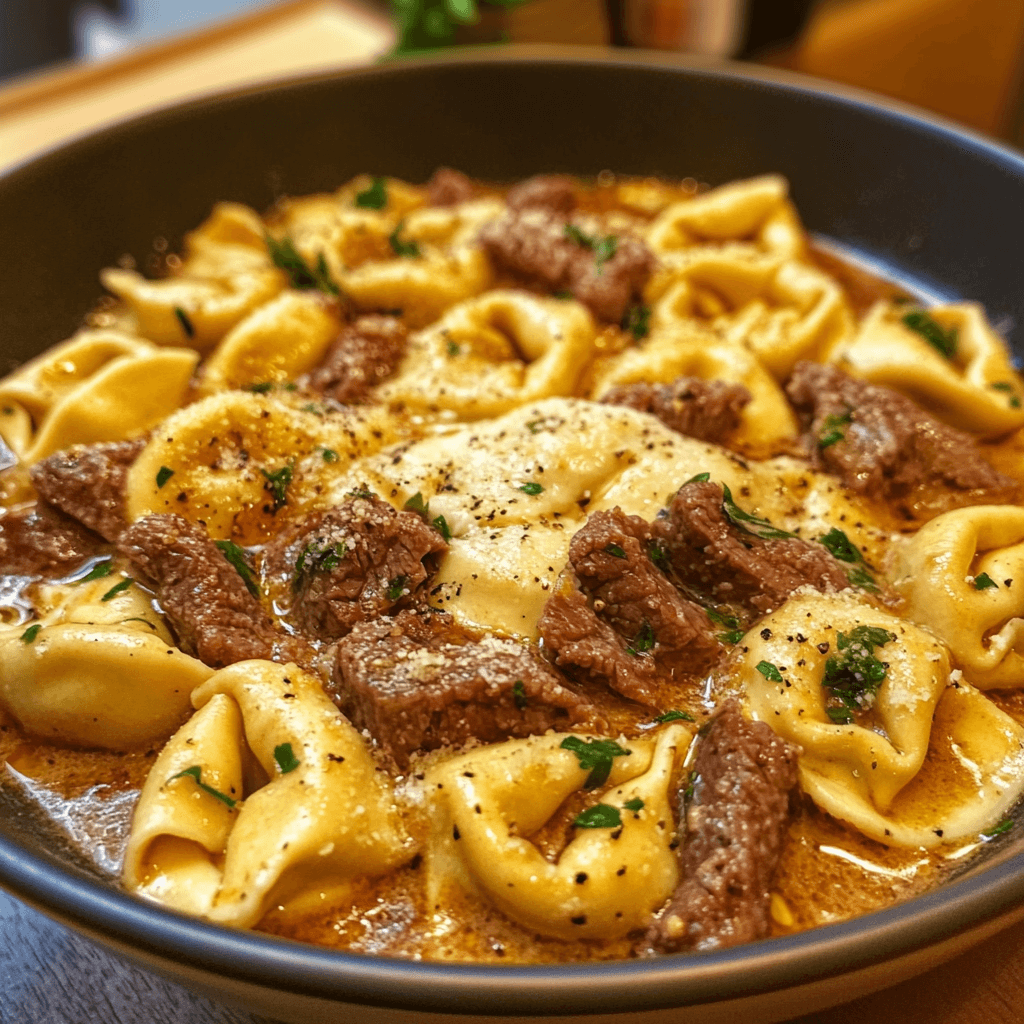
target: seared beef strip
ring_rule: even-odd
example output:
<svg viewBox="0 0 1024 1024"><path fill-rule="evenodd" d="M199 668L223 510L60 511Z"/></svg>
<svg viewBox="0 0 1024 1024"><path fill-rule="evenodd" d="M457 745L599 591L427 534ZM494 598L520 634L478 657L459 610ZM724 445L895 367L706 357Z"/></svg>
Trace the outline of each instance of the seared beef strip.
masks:
<svg viewBox="0 0 1024 1024"><path fill-rule="evenodd" d="M594 512L570 542L569 564L539 619L539 631L558 666L575 668L630 699L655 707L660 706L658 679L677 675L696 676L708 669L721 651L706 611L684 598L652 561L648 553L650 527L643 519L615 510Z"/></svg>
<svg viewBox="0 0 1024 1024"><path fill-rule="evenodd" d="M785 389L808 429L804 439L813 465L836 474L854 491L868 496L898 499L921 484L941 484L957 490L986 489L986 502L1007 498L1015 483L994 469L984 458L971 435L936 420L909 399L892 390L853 378L833 366L800 362Z"/></svg>
<svg viewBox="0 0 1024 1024"><path fill-rule="evenodd" d="M474 197L476 190L471 179L460 171L446 167L438 167L427 183L426 187L428 192L428 205L435 207L453 206L469 200Z"/></svg>
<svg viewBox="0 0 1024 1024"><path fill-rule="evenodd" d="M128 471L146 443L145 438L127 441L80 445L55 453L32 467L30 473L32 481L41 498L110 541L114 543L126 525L125 512L125 490Z"/></svg>
<svg viewBox="0 0 1024 1024"><path fill-rule="evenodd" d="M652 538L663 550L678 580L713 604L744 605L757 616L778 608L797 589L808 584L823 592L843 590L851 586L844 567L823 545L794 537L763 540L732 522L725 513L723 487L711 481L690 481L674 495L667 509L651 525Z"/></svg>
<svg viewBox="0 0 1024 1024"><path fill-rule="evenodd" d="M414 512L398 511L377 497L354 497L327 511L310 514L284 528L264 549L264 573L289 581L294 600L290 615L298 628L314 639L334 640L346 635L356 624L420 601L447 545L439 533Z"/></svg>
<svg viewBox="0 0 1024 1024"><path fill-rule="evenodd" d="M797 749L774 734L766 723L748 721L734 702L713 719L708 731L699 742L690 799L686 795L691 783L684 779L678 798L680 844L679 859L682 881L650 928L638 951L647 954L726 948L765 937L769 932L770 884L780 858L790 813L790 799L797 782Z"/></svg>
<svg viewBox="0 0 1024 1024"><path fill-rule="evenodd" d="M551 175L538 175L525 180L512 187L507 194L506 202L509 209L517 211L528 209L542 209L566 215L572 212L576 206L576 196L572 177L553 174Z"/></svg>
<svg viewBox="0 0 1024 1024"><path fill-rule="evenodd" d="M529 285L551 292L569 291L601 320L619 323L631 302L640 294L653 269L655 257L639 238L623 232L612 239L591 240L593 245L584 244L562 216L537 208L512 211L483 226L479 237L484 248L498 268Z"/></svg>
<svg viewBox="0 0 1024 1024"><path fill-rule="evenodd" d="M474 640L456 626L449 614L433 610L403 611L394 617L359 623L338 645L333 679L327 686L328 694L359 729L366 729L403 769L413 752L460 745L471 739L493 742L543 733L549 729L595 723L595 710L585 699L561 684L556 674L520 642L492 637Z"/></svg>
<svg viewBox="0 0 1024 1024"><path fill-rule="evenodd" d="M0 575L57 578L67 575L100 552L101 540L97 535L43 501L32 507L3 513L0 517Z"/></svg>
<svg viewBox="0 0 1024 1024"><path fill-rule="evenodd" d="M340 332L321 365L295 382L301 389L312 391L343 404L357 404L366 400L371 389L393 373L404 352L407 334L404 324L394 316L371 314L359 317Z"/></svg>
<svg viewBox="0 0 1024 1024"><path fill-rule="evenodd" d="M161 514L144 517L125 530L118 543L119 550L131 561L136 571L157 590L159 602L177 637L181 649L216 669L247 659L267 659L281 662L294 661L308 668L313 652L304 641L278 632L240 575L203 528L177 515Z"/></svg>
<svg viewBox="0 0 1024 1024"><path fill-rule="evenodd" d="M743 409L752 399L750 392L743 385L717 380L706 380L690 377L680 377L668 384L650 384L645 382L614 386L600 400L605 404L627 406L654 415L668 427L683 435L720 444L739 425Z"/></svg>

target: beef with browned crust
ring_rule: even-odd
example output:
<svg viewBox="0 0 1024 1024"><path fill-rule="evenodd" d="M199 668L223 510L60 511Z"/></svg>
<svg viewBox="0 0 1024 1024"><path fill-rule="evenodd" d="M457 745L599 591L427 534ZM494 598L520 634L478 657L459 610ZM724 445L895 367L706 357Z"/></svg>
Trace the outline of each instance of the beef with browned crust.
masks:
<svg viewBox="0 0 1024 1024"><path fill-rule="evenodd" d="M554 213L569 214L576 208L576 193L572 178L566 175L549 174L531 177L512 187L505 198L509 209L517 211L528 209L544 209Z"/></svg>
<svg viewBox="0 0 1024 1024"><path fill-rule="evenodd" d="M434 610L404 611L393 617L360 623L338 644L333 678L326 688L331 697L358 728L367 730L402 768L413 752L461 745L472 739L489 742L541 734L549 729L596 725L595 708L559 681L559 677L526 646L506 638L486 637L477 641L456 626L449 614Z"/></svg>
<svg viewBox="0 0 1024 1024"><path fill-rule="evenodd" d="M310 664L312 653L305 641L278 632L236 568L232 566L204 529L173 513L145 516L124 530L117 548L130 560L136 572L155 587L160 604L183 650L216 669L247 659L265 659L283 662L296 661L305 667Z"/></svg>
<svg viewBox="0 0 1024 1024"><path fill-rule="evenodd" d="M44 502L28 508L4 512L0 517L0 575L57 578L67 575L82 565L88 559L100 553L101 539L94 533Z"/></svg>
<svg viewBox="0 0 1024 1024"><path fill-rule="evenodd" d="M471 179L460 171L446 167L438 167L426 184L429 206L440 207L452 206L473 199L476 189Z"/></svg>
<svg viewBox="0 0 1024 1024"><path fill-rule="evenodd" d="M654 256L641 239L623 232L610 239L599 240L568 228L564 217L539 208L528 208L520 211L512 211L482 227L479 238L484 248L498 268L525 284L554 293L568 291L602 320L618 324L631 303L640 294L654 267Z"/></svg>
<svg viewBox="0 0 1024 1024"><path fill-rule="evenodd" d="M654 707L660 706L659 679L699 675L706 671L722 651L706 611L683 596L649 558L650 528L646 521L617 509L594 512L570 542L568 566L539 619L539 630L557 665L599 680L623 696Z"/></svg>
<svg viewBox="0 0 1024 1024"><path fill-rule="evenodd" d="M310 637L331 641L346 635L356 624L422 601L427 584L448 547L440 534L416 513L397 510L375 496L347 498L342 504L324 512L313 513L289 525L264 548L264 572L289 584L293 599L290 615L295 625Z"/></svg>
<svg viewBox="0 0 1024 1024"><path fill-rule="evenodd" d="M298 379L297 384L301 389L311 391L344 404L357 404L365 401L371 389L391 375L401 359L405 349L407 331L402 321L392 315L370 314L359 317L341 331L320 366Z"/></svg>
<svg viewBox="0 0 1024 1024"><path fill-rule="evenodd" d="M712 604L742 605L758 616L778 608L795 590L808 585L822 592L840 591L851 586L844 567L822 544L785 536L765 539L732 521L726 511L722 486L715 482L694 480L684 485L673 497L667 509L651 525L652 536L666 556L678 581Z"/></svg>
<svg viewBox="0 0 1024 1024"><path fill-rule="evenodd" d="M605 404L627 406L654 415L667 426L678 433L701 440L720 443L739 425L744 407L753 399L749 390L742 385L719 380L706 380L690 377L680 377L668 384L652 384L644 382L614 386L605 393L601 400Z"/></svg>
<svg viewBox="0 0 1024 1024"><path fill-rule="evenodd" d="M128 471L145 445L145 438L127 441L79 445L57 452L31 467L31 479L41 498L113 543L126 526L125 507L125 490Z"/></svg>
<svg viewBox="0 0 1024 1024"><path fill-rule="evenodd" d="M853 378L833 366L800 362L786 386L787 394L806 425L805 444L813 465L836 474L854 491L872 497L899 499L922 484L939 484L959 491L986 490L985 502L1007 498L1015 484L986 461L972 436L936 420L909 399L892 390Z"/></svg>
<svg viewBox="0 0 1024 1024"><path fill-rule="evenodd" d="M766 723L748 721L734 702L717 716L700 742L692 768L694 781L684 781L678 797L680 884L651 926L637 950L642 954L663 953L724 948L763 938L769 933L770 885L781 855L789 818L791 797L797 782L797 749L775 735Z"/></svg>

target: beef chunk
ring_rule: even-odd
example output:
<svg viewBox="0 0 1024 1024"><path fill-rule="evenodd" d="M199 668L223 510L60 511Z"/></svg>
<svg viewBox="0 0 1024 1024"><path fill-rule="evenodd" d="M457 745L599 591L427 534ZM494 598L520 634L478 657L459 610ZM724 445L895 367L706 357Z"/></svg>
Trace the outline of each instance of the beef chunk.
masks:
<svg viewBox="0 0 1024 1024"><path fill-rule="evenodd" d="M132 563L139 574L155 586L160 603L184 651L217 669L246 659L264 659L309 665L313 654L304 642L278 632L238 572L228 561L204 529L177 515L161 514L144 517L126 529L119 540L118 548Z"/></svg>
<svg viewBox="0 0 1024 1024"><path fill-rule="evenodd" d="M723 488L715 482L692 481L683 486L674 496L667 509L651 526L652 537L664 552L678 580L711 602L743 605L757 615L776 609L798 588L808 585L825 592L842 590L850 586L845 570L823 545L794 537L763 539L733 523L725 513Z"/></svg>
<svg viewBox="0 0 1024 1024"><path fill-rule="evenodd" d="M101 542L100 538L77 522L43 502L33 507L7 512L0 517L0 575L8 575L57 578L68 574L99 553Z"/></svg>
<svg viewBox="0 0 1024 1024"><path fill-rule="evenodd" d="M1007 497L1014 484L985 461L975 440L968 434L935 420L909 399L889 389L852 378L834 367L801 361L797 366L785 390L808 427L805 439L809 457L815 466L838 475L852 490L871 497L900 498L921 484L939 484L958 490L983 489Z"/></svg>
<svg viewBox="0 0 1024 1024"><path fill-rule="evenodd" d="M651 529L643 519L616 510L594 512L570 542L569 565L540 617L539 628L547 648L554 652L556 665L574 668L629 698L654 707L660 706L658 679L677 675L690 676L703 673L721 652L710 619L701 607L685 599L651 560L647 552Z"/></svg>
<svg viewBox="0 0 1024 1024"><path fill-rule="evenodd" d="M344 404L354 404L365 401L370 390L391 375L404 353L407 332L403 323L394 316L372 314L360 317L342 330L320 366L296 382L300 388L318 393Z"/></svg>
<svg viewBox="0 0 1024 1024"><path fill-rule="evenodd" d="M565 218L540 209L530 208L520 211L513 211L485 225L480 231L480 241L496 266L525 284L551 292L569 291L600 319L617 323L621 321L629 304L641 291L654 267L654 256L640 239L626 233L599 240L580 233L567 232Z"/></svg>
<svg viewBox="0 0 1024 1024"><path fill-rule="evenodd" d="M743 409L752 399L750 392L742 385L716 380L711 381L689 377L681 377L669 384L637 383L612 387L602 398L602 403L626 406L654 415L666 425L681 434L701 440L719 443L739 425Z"/></svg>
<svg viewBox="0 0 1024 1024"><path fill-rule="evenodd" d="M594 722L594 707L561 683L555 673L521 643L489 636L476 642L455 626L447 612L404 610L395 617L360 623L338 645L333 679L326 690L358 729L366 729L402 768L413 752L460 745L471 739L493 742L543 733L549 729Z"/></svg>
<svg viewBox="0 0 1024 1024"><path fill-rule="evenodd" d="M555 213L570 214L576 207L575 188L571 177L563 175L537 175L521 182L509 190L506 201L509 208L518 211L532 208L548 210Z"/></svg>
<svg viewBox="0 0 1024 1024"><path fill-rule="evenodd" d="M686 801L686 784L679 793L679 831L686 835L679 854L682 881L643 939L640 952L649 954L724 948L765 937L769 931L770 884L781 854L790 811L790 797L797 781L796 757L799 751L774 734L766 723L747 721L736 704L730 704L717 716L700 744L693 766L694 778L691 800Z"/></svg>
<svg viewBox="0 0 1024 1024"><path fill-rule="evenodd" d="M147 442L143 438L136 440L75 446L54 454L32 467L31 477L36 490L43 499L97 533L109 542L114 542L126 525L124 504L127 472Z"/></svg>
<svg viewBox="0 0 1024 1024"><path fill-rule="evenodd" d="M347 634L356 624L420 601L426 586L448 546L439 533L413 512L400 512L375 497L356 497L328 511L310 514L282 531L264 550L264 567L270 575L289 581L294 598L290 616L298 627L311 637L333 641Z"/></svg>
<svg viewBox="0 0 1024 1024"><path fill-rule="evenodd" d="M429 206L437 207L452 206L473 199L476 190L470 178L461 172L447 167L438 167L427 183L428 199Z"/></svg>

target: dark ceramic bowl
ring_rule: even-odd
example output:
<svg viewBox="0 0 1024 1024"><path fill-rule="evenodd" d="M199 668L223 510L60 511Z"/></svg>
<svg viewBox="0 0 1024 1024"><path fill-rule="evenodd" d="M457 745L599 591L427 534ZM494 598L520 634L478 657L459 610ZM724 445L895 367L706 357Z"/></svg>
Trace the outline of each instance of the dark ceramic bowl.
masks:
<svg viewBox="0 0 1024 1024"><path fill-rule="evenodd" d="M463 54L310 79L169 109L75 141L0 177L0 334L3 356L13 364L70 335L98 295L97 271L127 252L143 258L159 235L174 248L219 198L264 208L281 195L328 190L362 170L422 181L442 163L479 177L510 180L541 171L689 176L714 184L773 170L787 175L806 227L923 293L980 300L1013 341L1024 345L1024 160L1011 151L917 112L794 76L680 59L532 49ZM0 883L27 902L137 961L215 996L291 1020L365 1022L421 1019L419 1015L589 1017L628 1013L630 1021L773 1021L857 997L937 964L1024 915L1024 857L1010 835L990 845L985 864L923 897L855 920L721 952L644 961L524 968L416 963L344 954L204 924L132 898L51 849L20 808L0 804Z"/></svg>

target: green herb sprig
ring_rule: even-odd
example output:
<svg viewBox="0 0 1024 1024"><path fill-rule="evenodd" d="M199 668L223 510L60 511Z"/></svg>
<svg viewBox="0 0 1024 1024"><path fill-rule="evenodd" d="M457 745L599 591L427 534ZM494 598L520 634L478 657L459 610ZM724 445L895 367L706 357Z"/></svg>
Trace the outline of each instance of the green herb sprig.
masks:
<svg viewBox="0 0 1024 1024"><path fill-rule="evenodd" d="M189 777L193 778L197 786L226 805L229 809L233 809L237 805L237 801L226 794L203 782L202 779L202 770L200 766L192 766L170 777L169 782L184 777Z"/></svg>
<svg viewBox="0 0 1024 1024"><path fill-rule="evenodd" d="M311 268L296 249L290 238L286 236L280 240L275 239L267 232L264 240L273 263L280 269L289 275L291 287L300 290L316 289L334 296L340 295L340 287L331 279L324 255L320 253L315 267Z"/></svg>
<svg viewBox="0 0 1024 1024"><path fill-rule="evenodd" d="M875 649L895 640L897 635L881 627L861 625L846 634L838 631L836 641L838 653L827 659L822 684L826 692L826 714L836 724L850 724L854 711L867 711L873 706L876 695L887 674L888 665L874 656Z"/></svg>
<svg viewBox="0 0 1024 1024"><path fill-rule="evenodd" d="M589 773L583 785L584 789L589 790L599 787L606 782L610 774L614 757L630 755L631 751L623 748L613 740L587 740L574 736L567 736L560 745L560 749L570 750L577 756L579 767Z"/></svg>
<svg viewBox="0 0 1024 1024"><path fill-rule="evenodd" d="M736 505L729 487L723 483L723 512L730 522L745 532L764 540L791 538L796 535L780 529L772 525L768 520L755 516Z"/></svg>
<svg viewBox="0 0 1024 1024"><path fill-rule="evenodd" d="M914 309L904 314L901 318L903 325L918 334L943 356L948 359L953 359L957 353L958 331L954 326L948 329L942 327L931 315L922 309Z"/></svg>
<svg viewBox="0 0 1024 1024"><path fill-rule="evenodd" d="M239 574L250 594L257 599L260 597L260 591L256 583L253 572L246 560L244 551L236 544L229 540L218 540L214 542L226 559Z"/></svg>

